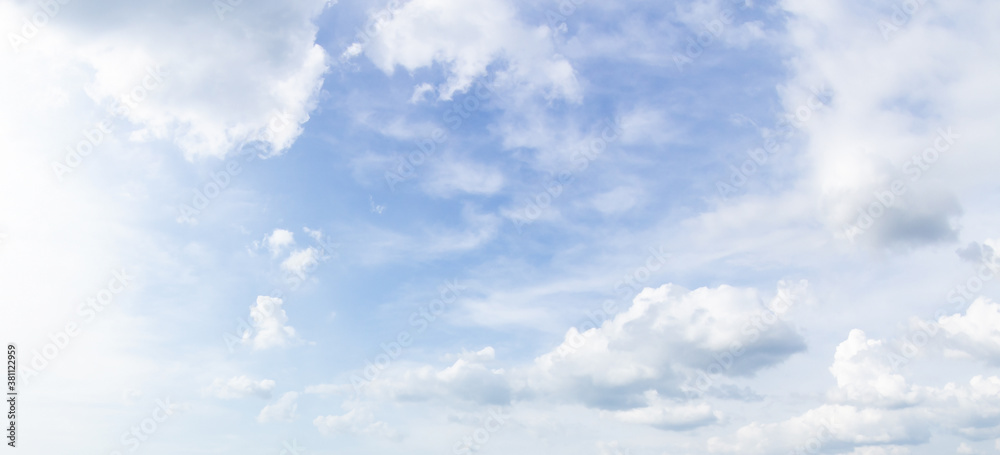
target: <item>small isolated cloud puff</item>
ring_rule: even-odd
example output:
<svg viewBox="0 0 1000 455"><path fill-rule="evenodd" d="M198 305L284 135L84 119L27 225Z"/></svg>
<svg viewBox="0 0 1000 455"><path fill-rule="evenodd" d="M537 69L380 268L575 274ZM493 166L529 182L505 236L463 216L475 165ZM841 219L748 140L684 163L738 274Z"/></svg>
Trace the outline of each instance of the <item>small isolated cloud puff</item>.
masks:
<svg viewBox="0 0 1000 455"><path fill-rule="evenodd" d="M258 296L256 304L249 309L253 327L243 334L242 341L251 344L255 350L289 346L301 341L293 327L284 325L289 320L282 306L283 299L264 296Z"/></svg>
<svg viewBox="0 0 1000 455"><path fill-rule="evenodd" d="M272 391L276 385L275 381L267 379L256 381L244 375L235 377L227 381L220 378L216 380L205 390L210 394L218 398L225 399L235 399L253 396L265 399L270 399Z"/></svg>
<svg viewBox="0 0 1000 455"><path fill-rule="evenodd" d="M281 269L290 275L301 278L304 278L312 268L318 264L321 258L320 251L313 247L306 248L293 251L281 264Z"/></svg>
<svg viewBox="0 0 1000 455"><path fill-rule="evenodd" d="M296 417L298 392L287 392L274 402L265 406L258 415L257 420L260 423L264 423L282 421L293 421Z"/></svg>
<svg viewBox="0 0 1000 455"><path fill-rule="evenodd" d="M277 256L283 252L283 250L295 244L294 234L288 230L282 229L275 229L271 234L265 237L265 243L272 256Z"/></svg>

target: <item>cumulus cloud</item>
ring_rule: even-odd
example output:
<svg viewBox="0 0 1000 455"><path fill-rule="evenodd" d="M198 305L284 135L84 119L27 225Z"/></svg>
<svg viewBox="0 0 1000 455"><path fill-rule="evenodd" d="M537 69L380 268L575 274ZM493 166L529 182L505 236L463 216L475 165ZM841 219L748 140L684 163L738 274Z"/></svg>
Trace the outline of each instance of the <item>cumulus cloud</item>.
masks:
<svg viewBox="0 0 1000 455"><path fill-rule="evenodd" d="M686 376L700 372L733 377L749 375L763 368L777 364L805 347L802 337L780 318L801 296L802 289L788 287L767 305L756 290L726 286L688 290L676 285L668 284L656 289L646 289L639 294L630 308L597 327L581 332L575 328L569 330L561 346L535 359L529 378L533 389L603 409L623 409L646 406L648 401L645 392L655 390L666 395L678 395Z"/></svg>
<svg viewBox="0 0 1000 455"><path fill-rule="evenodd" d="M975 376L966 384L949 383L942 387L910 385L902 375L892 372L890 356L882 340L870 340L861 330L853 330L845 341L838 346L831 371L837 379L837 387L828 394L833 403L828 403L786 420L774 423L752 423L744 426L732 437L716 437L709 440L708 447L712 453L734 453L767 454L807 449L817 453L841 453L845 450L852 450L856 453L906 453L905 447L927 443L935 431L946 431L974 440L991 439L1000 435L1000 377Z"/></svg>
<svg viewBox="0 0 1000 455"><path fill-rule="evenodd" d="M884 345L883 341L868 339L862 330L853 330L846 341L840 344L836 350L835 359L830 371L837 380L838 387L830 394L834 401L884 407L899 407L917 404L924 398L923 392L908 383L902 375L894 373L886 360L890 356L890 352Z"/></svg>
<svg viewBox="0 0 1000 455"><path fill-rule="evenodd" d="M440 99L451 99L454 93L468 89L475 79L486 74L488 66L500 60L505 65L496 78L505 85L531 91L540 91L550 98L580 99L581 91L573 66L555 51L552 41L552 30L546 26L531 26L520 21L514 6L506 0L486 0L473 3L457 0L413 0L404 4L378 23L377 31L369 42L350 46L345 56L355 55L362 51L381 70L391 74L398 65L411 72L438 64L446 69L447 80L437 88ZM415 94L428 91L418 87Z"/></svg>
<svg viewBox="0 0 1000 455"><path fill-rule="evenodd" d="M243 333L242 341L251 345L258 350L292 345L301 341L293 327L284 325L288 322L288 318L282 306L284 301L279 298L263 296L258 296L255 305L250 308L250 312L253 328Z"/></svg>
<svg viewBox="0 0 1000 455"><path fill-rule="evenodd" d="M275 381L266 379L262 380L254 380L244 375L241 375L228 380L216 379L207 390L210 394L218 398L225 399L235 399L253 396L270 400L272 391L276 385Z"/></svg>
<svg viewBox="0 0 1000 455"><path fill-rule="evenodd" d="M1000 304L981 296L971 304L964 314L957 314L940 318L937 322L947 334L949 346L966 353L975 358L989 363L995 366L1000 365Z"/></svg>
<svg viewBox="0 0 1000 455"><path fill-rule="evenodd" d="M782 320L791 306L808 298L804 283L783 283L776 297L766 302L756 290L725 286L689 291L673 284L645 290L636 297L632 305L601 326L582 332L571 328L561 346L527 364L499 369L493 347L458 355L450 366L442 368L428 365L394 364L365 373L371 380L362 389L346 384L309 386L306 391L323 394L363 390L364 399L404 402L434 401L448 405L475 404L505 405L519 401L539 401L579 403L602 410L601 416L622 422L678 431L716 423L723 417L707 403L695 401L683 389L685 379L704 369L711 374L731 377L746 376L776 364L804 348L803 339ZM746 391L715 394L725 398L746 399ZM329 421L342 427L343 416ZM733 392L719 385L718 390Z"/></svg>
<svg viewBox="0 0 1000 455"><path fill-rule="evenodd" d="M90 3L87 8L61 7L57 20L49 21L41 37L28 41L11 56L13 65L42 56L59 61L59 68L73 68L91 101L130 123L127 139L135 141L163 140L174 144L190 159L202 156L222 157L248 144L258 145L265 156L281 153L291 146L314 108L327 66L326 52L314 42L317 28L311 21L330 3L326 0L312 0L289 6L247 2L220 17L212 6L195 0L138 4L117 0ZM29 17L33 12L27 4L15 17ZM178 33L177 24L183 24L183 32Z"/></svg>
<svg viewBox="0 0 1000 455"><path fill-rule="evenodd" d="M263 423L283 421L293 421L296 417L296 413L298 406L297 402L298 392L287 392L274 402L267 405L262 409L258 415L257 420L259 423Z"/></svg>
<svg viewBox="0 0 1000 455"><path fill-rule="evenodd" d="M265 237L265 243L272 256L278 256L285 249L295 244L294 234L288 230L280 229L275 229L271 234Z"/></svg>

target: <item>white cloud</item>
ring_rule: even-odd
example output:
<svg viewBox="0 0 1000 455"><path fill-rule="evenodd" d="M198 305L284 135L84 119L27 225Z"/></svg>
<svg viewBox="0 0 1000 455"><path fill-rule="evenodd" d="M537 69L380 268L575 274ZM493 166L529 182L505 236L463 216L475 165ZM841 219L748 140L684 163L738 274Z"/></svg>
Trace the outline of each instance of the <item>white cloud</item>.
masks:
<svg viewBox="0 0 1000 455"><path fill-rule="evenodd" d="M225 399L232 399L243 398L251 396L267 399L271 398L271 393L276 384L275 381L266 379L257 381L250 378L244 375L231 378L230 380L216 379L207 390L210 394L218 398Z"/></svg>
<svg viewBox="0 0 1000 455"><path fill-rule="evenodd" d="M335 415L319 416L314 419L313 423L321 433L335 435L350 434L366 436L389 440L397 440L401 437L398 431L388 426L385 422L376 420L372 411L366 407L360 406L351 409L343 415Z"/></svg>
<svg viewBox="0 0 1000 455"><path fill-rule="evenodd" d="M488 65L496 61L506 62L506 69L499 71L498 80L510 87L542 91L550 98L579 99L581 95L574 69L567 60L556 53L551 40L553 32L546 26L532 27L521 22L514 7L507 0L486 0L473 3L460 0L414 0L406 3L380 24L377 32L364 47L364 52L376 66L388 73L392 73L398 65L410 71L439 64L446 68L448 80L437 89L441 99L451 99L455 92L467 90L475 79L486 74Z"/></svg>
<svg viewBox="0 0 1000 455"><path fill-rule="evenodd" d="M908 384L902 375L894 373L886 361L890 354L881 340L870 340L861 330L853 330L846 341L840 344L836 350L835 361L829 370L837 380L838 388L830 394L834 401L883 407L897 407L918 404L924 397L924 393L916 387Z"/></svg>
<svg viewBox="0 0 1000 455"><path fill-rule="evenodd" d="M86 94L98 105L116 112L131 123L132 129L125 136L134 141L164 140L173 143L190 159L203 156L221 157L249 143L261 143L265 154L277 154L287 150L296 139L314 106L327 67L325 50L315 43L316 26L311 22L329 3L325 0L311 0L290 6L244 3L221 20L212 6L193 0L137 4L121 1L104 1L89 5L85 11L65 4L56 19L50 21L39 35L10 56L11 66L42 57L52 59L54 65L78 76L78 85L86 87ZM34 10L26 9L13 17L29 16ZM183 33L169 25L184 22ZM263 28L271 33L255 33Z"/></svg>
<svg viewBox="0 0 1000 455"><path fill-rule="evenodd" d="M603 214L613 214L626 212L635 207L640 201L643 195L642 189L635 187L622 186L606 192L599 194L593 198L593 207Z"/></svg>
<svg viewBox="0 0 1000 455"><path fill-rule="evenodd" d="M460 161L456 160L448 160L440 162L434 166L431 173L422 182L423 187L429 194L446 197L465 193L483 195L492 195L502 190L505 182L503 173L497 169L478 163Z"/></svg>
<svg viewBox="0 0 1000 455"><path fill-rule="evenodd" d="M274 402L265 406L260 412L257 418L258 423L263 423L283 421L293 421L296 417L298 392L287 392Z"/></svg>
<svg viewBox="0 0 1000 455"><path fill-rule="evenodd" d="M854 448L857 454L906 453L905 449L885 446L912 446L927 443L934 431L945 430L973 440L992 439L1000 434L1000 377L975 376L965 385L949 383L941 388L909 385L903 376L892 372L890 365L892 360L882 340L869 340L861 330L854 330L838 348L831 371L837 379L837 388L828 393L831 399L846 404L828 403L786 420L775 423L754 422L740 428L734 436L726 438L716 437L709 441L708 448L714 453L781 453L813 445L815 453L841 453L834 451Z"/></svg>
<svg viewBox="0 0 1000 455"><path fill-rule="evenodd" d="M293 251L280 265L281 269L290 275L301 278L304 278L319 262L321 258L321 254L319 250L313 247L306 248Z"/></svg>
<svg viewBox="0 0 1000 455"><path fill-rule="evenodd" d="M620 411L602 411L602 415L606 415L627 423L646 425L665 430L684 430L698 427L714 423L720 420L722 416L718 411L713 411L710 405L703 403L692 404L683 402L679 400L674 402L660 397L656 391L647 391L646 396L648 405L644 407Z"/></svg>
<svg viewBox="0 0 1000 455"><path fill-rule="evenodd" d="M275 229L271 234L265 237L265 242L272 255L276 257L283 252L283 250L295 244L294 234L288 230L280 229Z"/></svg>
<svg viewBox="0 0 1000 455"><path fill-rule="evenodd" d="M436 400L469 402L479 404L503 405L510 403L512 392L508 376L504 370L490 367L494 360L495 352L491 346L476 352L466 352L460 355L453 364L441 370L425 365L387 370L365 388L366 394L371 397L409 402ZM328 386L312 389L318 392L338 390Z"/></svg>
<svg viewBox="0 0 1000 455"><path fill-rule="evenodd" d="M949 335L948 343L951 347L963 351L976 358L995 365L1000 365L1000 305L985 297L979 297L969 306L964 315L958 314L940 318L938 322L941 327Z"/></svg>
<svg viewBox="0 0 1000 455"><path fill-rule="evenodd" d="M283 303L282 299L264 296L258 296L255 305L250 308L250 315L252 320L253 328L243 333L243 342L251 344L254 349L264 349L288 346L299 342L300 340L293 327L284 325L288 322L288 317L282 307Z"/></svg>
<svg viewBox="0 0 1000 455"><path fill-rule="evenodd" d="M792 57L788 60L796 74L781 91L787 113L801 112L799 123L808 138L806 153L809 168L801 189L820 193L822 214L834 234L843 235L851 225L871 225L855 239L880 247L913 246L957 240L959 230L958 218L964 215L967 204L979 202L981 191L975 189L996 179L988 170L996 167L999 159L989 148L999 140L995 130L982 127L1000 120L995 112L982 107L1000 100L1000 93L982 76L1000 71L1000 64L992 57L999 32L994 25L1000 6L993 2L921 2L912 15L904 14L905 23L884 36L880 30L897 12L891 4L844 2L833 4L811 1L784 1L781 6L790 14L788 26ZM810 109L809 88L827 86L833 98L825 107ZM894 182L900 183L898 196L890 193ZM943 68L954 77L938 77ZM866 214L876 219L868 224Z"/></svg>
<svg viewBox="0 0 1000 455"><path fill-rule="evenodd" d="M784 288L770 306L776 310L771 313L757 291L724 286L689 291L676 285L668 284L656 289L648 288L635 297L632 306L601 325L581 332L571 327L560 346L536 359L529 378L533 388L547 394L583 402L587 405L607 409L617 409L649 406L646 391L655 390L673 395L679 393L684 375L697 375L698 371L727 376L747 375L766 367L774 365L805 348L803 339L778 316L802 298L802 288Z"/></svg>

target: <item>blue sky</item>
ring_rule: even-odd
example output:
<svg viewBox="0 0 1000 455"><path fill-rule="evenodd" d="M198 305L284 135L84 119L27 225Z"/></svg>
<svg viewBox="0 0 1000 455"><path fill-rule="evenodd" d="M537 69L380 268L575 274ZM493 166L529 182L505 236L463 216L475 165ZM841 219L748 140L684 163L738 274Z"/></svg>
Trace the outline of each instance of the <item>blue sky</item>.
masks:
<svg viewBox="0 0 1000 455"><path fill-rule="evenodd" d="M17 448L32 454L66 453L339 454L343 453L842 454L982 454L1000 451L1000 310L995 275L1000 272L995 143L1000 6L984 1L732 1L628 2L483 0L325 1L26 2L0 1L0 63L0 280L3 340L17 345L21 365Z"/></svg>

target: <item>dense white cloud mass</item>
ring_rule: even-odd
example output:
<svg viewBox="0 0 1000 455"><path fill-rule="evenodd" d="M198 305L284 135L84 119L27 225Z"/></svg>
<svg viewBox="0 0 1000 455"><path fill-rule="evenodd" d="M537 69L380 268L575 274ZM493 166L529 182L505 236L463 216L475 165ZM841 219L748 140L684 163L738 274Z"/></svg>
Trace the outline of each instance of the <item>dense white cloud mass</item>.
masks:
<svg viewBox="0 0 1000 455"><path fill-rule="evenodd" d="M957 218L964 212L960 195L975 187L978 180L989 178L986 163L997 164L997 155L989 150L998 137L982 125L997 121L996 112L983 108L1000 101L987 76L1000 70L1000 64L987 56L993 53L1000 34L993 25L1000 12L995 4L984 2L947 3L915 0L903 6L888 3L844 2L833 4L811 1L781 3L791 15L789 34L796 56L793 67L797 73L785 97L785 108L794 123L807 131L814 187L823 194L824 217L832 231L851 240L865 240L881 246L910 245L955 241L958 231ZM796 87L825 87L830 97L828 107L806 91L792 90ZM944 17L961 18L962 26L938 19Z"/></svg>
<svg viewBox="0 0 1000 455"><path fill-rule="evenodd" d="M301 124L309 119L327 66L325 51L314 42L317 27L311 22L329 1L316 0L288 5L242 4L220 14L208 3L196 1L138 4L122 1L103 1L85 5L45 3L57 9L52 19L28 38L21 18L31 18L45 11L40 3L4 4L4 30L20 30L23 41L9 37L12 43L0 50L12 67L30 73L33 66L58 64L82 85L86 94L106 116L129 121L128 133L118 132L131 141L165 140L174 143L190 159L204 155L221 157L247 144L261 144L265 155L285 152L302 131Z"/></svg>
<svg viewBox="0 0 1000 455"><path fill-rule="evenodd" d="M596 327L581 332L575 328L569 330L560 346L536 359L529 380L533 386L548 396L562 396L604 409L631 408L648 401L647 391L654 390L667 395L678 395L693 382L700 381L704 375L744 376L780 362L805 348L802 338L782 320L785 313L804 298L804 283L792 287L784 287L767 306L756 290L723 286L714 289L702 288L690 291L675 285L665 285L657 289L646 289L636 297L631 307Z"/></svg>

